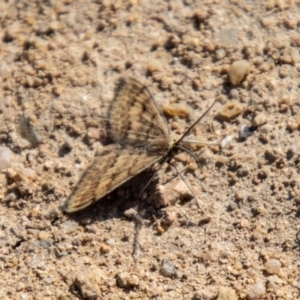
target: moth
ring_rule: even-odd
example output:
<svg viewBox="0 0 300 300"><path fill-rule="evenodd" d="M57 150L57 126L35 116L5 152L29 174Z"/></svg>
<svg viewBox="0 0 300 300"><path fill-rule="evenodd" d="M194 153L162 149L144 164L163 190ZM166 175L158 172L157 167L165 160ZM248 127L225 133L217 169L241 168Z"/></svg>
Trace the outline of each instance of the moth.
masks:
<svg viewBox="0 0 300 300"><path fill-rule="evenodd" d="M64 204L64 210L69 213L75 212L83 209L99 200L129 180L157 162L164 162L167 160L174 148L179 147L184 137L189 133L211 108L215 104L213 103L201 117L189 127L189 129L177 140L172 136L166 120L156 104L152 96L147 87L134 78L129 77L120 79L115 96L110 107L108 117L108 134L113 143L103 148L94 158L92 162L85 171L75 188Z"/></svg>

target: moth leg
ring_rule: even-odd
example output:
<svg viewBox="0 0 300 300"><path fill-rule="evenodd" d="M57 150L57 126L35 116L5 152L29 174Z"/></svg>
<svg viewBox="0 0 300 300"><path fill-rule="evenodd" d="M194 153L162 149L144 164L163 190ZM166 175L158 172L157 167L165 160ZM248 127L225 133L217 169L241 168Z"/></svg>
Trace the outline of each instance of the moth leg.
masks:
<svg viewBox="0 0 300 300"><path fill-rule="evenodd" d="M204 213L204 211L201 206L200 203L200 201L191 188L188 183L187 183L182 175L176 166L171 163L169 163L176 171L177 173L186 185L189 190L195 199L196 201L196 203L199 209Z"/></svg>
<svg viewBox="0 0 300 300"><path fill-rule="evenodd" d="M181 145L175 145L175 148L177 148L181 149L193 157L197 163L198 164L200 164L199 157L194 153L185 147Z"/></svg>
<svg viewBox="0 0 300 300"><path fill-rule="evenodd" d="M140 248L140 233L142 228L143 222L142 218L137 214L134 216L135 226L135 232L133 245L133 249L132 256L135 261L137 260L141 251Z"/></svg>
<svg viewBox="0 0 300 300"><path fill-rule="evenodd" d="M169 156L166 156L163 161L164 162L160 163L160 167L156 170L155 171L151 177L143 188L140 192L140 195L144 194L143 193L152 181L155 176L156 176L158 172L161 168L170 158Z"/></svg>

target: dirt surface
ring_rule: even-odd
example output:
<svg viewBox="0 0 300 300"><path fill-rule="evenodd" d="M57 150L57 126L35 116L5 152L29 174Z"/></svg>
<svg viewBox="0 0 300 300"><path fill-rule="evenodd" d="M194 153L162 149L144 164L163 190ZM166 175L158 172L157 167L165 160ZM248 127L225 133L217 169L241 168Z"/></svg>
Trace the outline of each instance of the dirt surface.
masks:
<svg viewBox="0 0 300 300"><path fill-rule="evenodd" d="M300 109L299 92L300 1L264 1L137 1L71 1L11 1L0 1L0 86L0 299L225 299L300 299L300 227L299 222L300 192ZM200 157L200 165L196 167L192 157L183 152L175 153L173 162L198 198L199 208L194 197L179 197L190 192L172 167L163 165L141 198L139 193L158 165L141 174L91 207L72 215L63 213L61 207L97 150L107 144L105 121L117 81L121 76L132 76L147 85L159 107L164 109L171 131L181 135L215 99L217 104L188 137L190 149ZM143 225L130 218L134 207Z"/></svg>

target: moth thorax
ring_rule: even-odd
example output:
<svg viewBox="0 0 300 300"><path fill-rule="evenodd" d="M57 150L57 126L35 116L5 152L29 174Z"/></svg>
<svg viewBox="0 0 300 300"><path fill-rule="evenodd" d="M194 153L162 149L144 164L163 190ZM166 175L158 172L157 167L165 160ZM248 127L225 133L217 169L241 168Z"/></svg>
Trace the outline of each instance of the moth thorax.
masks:
<svg viewBox="0 0 300 300"><path fill-rule="evenodd" d="M165 138L160 138L162 139L157 138L149 144L147 146L147 151L152 152L160 153L161 152L162 154L169 151L170 147L170 142L169 140Z"/></svg>

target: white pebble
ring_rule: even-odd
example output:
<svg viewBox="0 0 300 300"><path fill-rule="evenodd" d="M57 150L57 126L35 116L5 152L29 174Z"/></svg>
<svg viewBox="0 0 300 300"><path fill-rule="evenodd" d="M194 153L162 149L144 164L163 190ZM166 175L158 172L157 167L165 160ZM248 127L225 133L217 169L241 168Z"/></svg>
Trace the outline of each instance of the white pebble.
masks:
<svg viewBox="0 0 300 300"><path fill-rule="evenodd" d="M248 299L253 300L258 298L266 293L266 288L263 282L262 281L258 281L255 285L252 286L248 292L248 296L247 294Z"/></svg>
<svg viewBox="0 0 300 300"><path fill-rule="evenodd" d="M23 168L20 170L20 174L27 179L34 180L38 179L37 178L37 175L35 171L33 169L29 168Z"/></svg>
<svg viewBox="0 0 300 300"><path fill-rule="evenodd" d="M268 274L278 274L281 268L281 264L279 260L275 259L269 259L265 264L265 269Z"/></svg>
<svg viewBox="0 0 300 300"><path fill-rule="evenodd" d="M162 262L160 270L160 272L163 276L173 278L178 277L178 271L174 265L170 260L166 259L165 258Z"/></svg>
<svg viewBox="0 0 300 300"><path fill-rule="evenodd" d="M241 125L239 134L240 138L244 139L248 138L251 134L252 135L254 131L253 132L252 128L246 125Z"/></svg>
<svg viewBox="0 0 300 300"><path fill-rule="evenodd" d="M240 84L243 79L244 79L250 68L250 64L245 60L241 60L233 62L229 69L228 74L230 81L233 85L237 85Z"/></svg>
<svg viewBox="0 0 300 300"><path fill-rule="evenodd" d="M217 300L229 300L227 299L233 300L237 300L238 298L234 289L230 287L220 287L220 288Z"/></svg>
<svg viewBox="0 0 300 300"><path fill-rule="evenodd" d="M130 219L132 219L137 215L137 211L135 209L131 208L129 209L124 212L124 216Z"/></svg>
<svg viewBox="0 0 300 300"><path fill-rule="evenodd" d="M231 143L234 138L234 137L233 133L232 135L229 135L222 139L221 143L221 147L224 148L229 144Z"/></svg>
<svg viewBox="0 0 300 300"><path fill-rule="evenodd" d="M224 49L220 49L216 51L216 58L219 60L223 59L226 55L226 51Z"/></svg>
<svg viewBox="0 0 300 300"><path fill-rule="evenodd" d="M66 234L68 234L76 231L78 227L78 223L77 223L73 221L66 221L63 225L63 232Z"/></svg>
<svg viewBox="0 0 300 300"><path fill-rule="evenodd" d="M2 170L8 168L10 164L11 160L11 152L9 148L5 147L4 147L0 149L0 170Z"/></svg>

